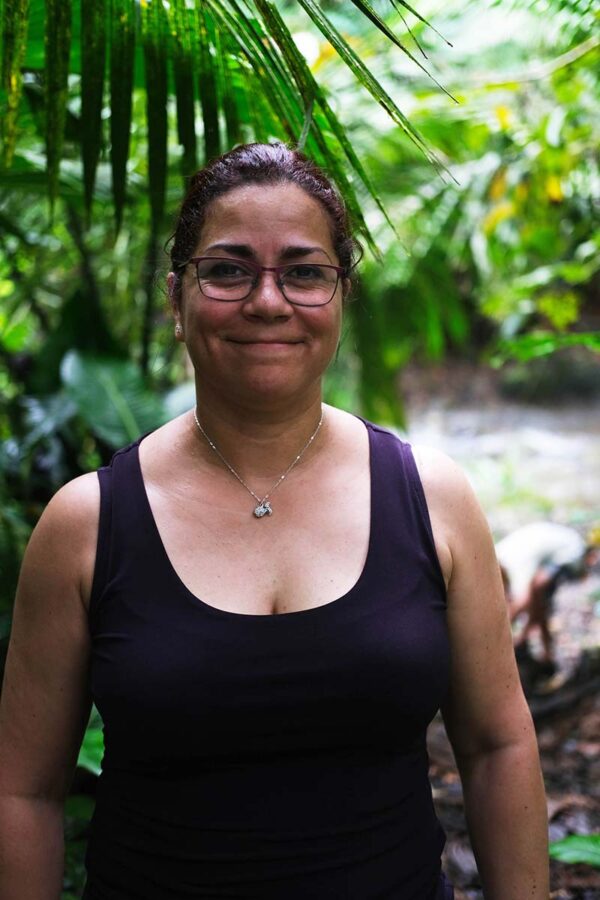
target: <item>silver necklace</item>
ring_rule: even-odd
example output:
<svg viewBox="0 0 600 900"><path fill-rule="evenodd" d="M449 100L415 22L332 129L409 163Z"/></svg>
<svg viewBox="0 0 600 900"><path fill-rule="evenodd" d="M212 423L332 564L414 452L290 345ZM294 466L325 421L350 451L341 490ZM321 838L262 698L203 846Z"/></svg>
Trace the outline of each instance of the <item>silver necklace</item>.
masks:
<svg viewBox="0 0 600 900"><path fill-rule="evenodd" d="M199 430L206 440L211 448L235 477L252 496L258 503L253 512L255 517L260 518L266 515L271 516L273 512L269 499L270 496L297 464L305 452L315 439L321 427L323 420L323 408L321 408L321 415L318 423L314 431L306 443L284 472L266 494L261 498L253 491L224 457L215 444L207 434L200 423L195 408L193 412L195 422Z"/></svg>

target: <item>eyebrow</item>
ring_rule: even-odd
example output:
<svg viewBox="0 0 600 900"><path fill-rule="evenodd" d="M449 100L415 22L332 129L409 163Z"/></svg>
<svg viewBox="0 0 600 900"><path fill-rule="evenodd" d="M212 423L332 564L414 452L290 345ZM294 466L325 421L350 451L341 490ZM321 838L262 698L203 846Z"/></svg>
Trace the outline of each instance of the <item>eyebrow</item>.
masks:
<svg viewBox="0 0 600 900"><path fill-rule="evenodd" d="M222 250L242 258L251 259L255 259L256 255L254 251L249 245L243 244L215 243L206 248L203 252L203 255L209 255L209 251ZM281 259L286 260L308 255L314 252L321 252L330 258L326 251L321 246L311 246L291 245L284 248L280 254Z"/></svg>

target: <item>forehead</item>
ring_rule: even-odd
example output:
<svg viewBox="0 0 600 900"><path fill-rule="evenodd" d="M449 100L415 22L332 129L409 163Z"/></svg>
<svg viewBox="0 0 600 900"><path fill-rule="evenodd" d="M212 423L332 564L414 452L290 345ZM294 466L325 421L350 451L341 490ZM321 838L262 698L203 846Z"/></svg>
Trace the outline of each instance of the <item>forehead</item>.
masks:
<svg viewBox="0 0 600 900"><path fill-rule="evenodd" d="M243 243L265 250L279 246L295 244L322 247L329 255L334 254L329 215L319 201L294 184L250 185L233 189L212 202L208 209L198 246L199 251L216 242Z"/></svg>

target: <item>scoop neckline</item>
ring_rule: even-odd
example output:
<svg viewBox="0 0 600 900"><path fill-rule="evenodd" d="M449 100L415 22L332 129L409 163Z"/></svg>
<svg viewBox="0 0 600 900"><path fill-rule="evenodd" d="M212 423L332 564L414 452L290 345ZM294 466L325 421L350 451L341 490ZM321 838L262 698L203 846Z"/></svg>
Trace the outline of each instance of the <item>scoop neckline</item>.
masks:
<svg viewBox="0 0 600 900"><path fill-rule="evenodd" d="M147 492L140 461L139 448L146 434L135 443L135 464L143 501L154 538L172 582L179 592L199 610L204 610L216 617L233 619L238 621L259 620L275 621L280 620L297 620L325 615L333 607L338 607L359 590L367 575L373 557L374 525L374 468L373 461L374 443L371 429L368 422L361 417L355 415L365 426L368 438L370 495L369 502L369 535L365 560L361 571L357 579L347 592L326 603L305 609L281 613L269 613L263 614L236 612L215 606L193 593L184 583L169 557L154 516Z"/></svg>

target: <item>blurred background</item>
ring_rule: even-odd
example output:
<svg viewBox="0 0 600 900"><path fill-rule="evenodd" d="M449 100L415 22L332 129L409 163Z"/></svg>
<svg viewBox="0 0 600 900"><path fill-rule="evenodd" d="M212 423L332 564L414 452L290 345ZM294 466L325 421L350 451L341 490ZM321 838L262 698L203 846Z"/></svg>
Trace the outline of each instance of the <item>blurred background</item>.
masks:
<svg viewBox="0 0 600 900"><path fill-rule="evenodd" d="M346 197L365 252L347 309L340 352L328 375L326 400L396 429L413 441L439 446L466 467L498 540L523 524L542 520L568 525L584 537L600 522L600 17L591 0L416 0L413 12L402 2L286 2L86 0L4 0L2 7L2 159L0 183L0 646L5 654L18 569L29 533L53 492L69 479L106 463L115 450L194 404L190 371L173 335L165 296L166 244L186 177L206 160L242 141L281 139L300 145L330 173ZM557 590L551 620L557 662L552 673L535 670L539 646L533 640L522 672L540 735L551 817L553 898L600 898L600 577L596 566L585 579ZM462 898L481 898L462 816L460 789L447 743L437 725L431 730L434 795L449 836L447 865ZM68 861L64 898L79 897L85 836L102 749L101 722L92 717L68 807Z"/></svg>

